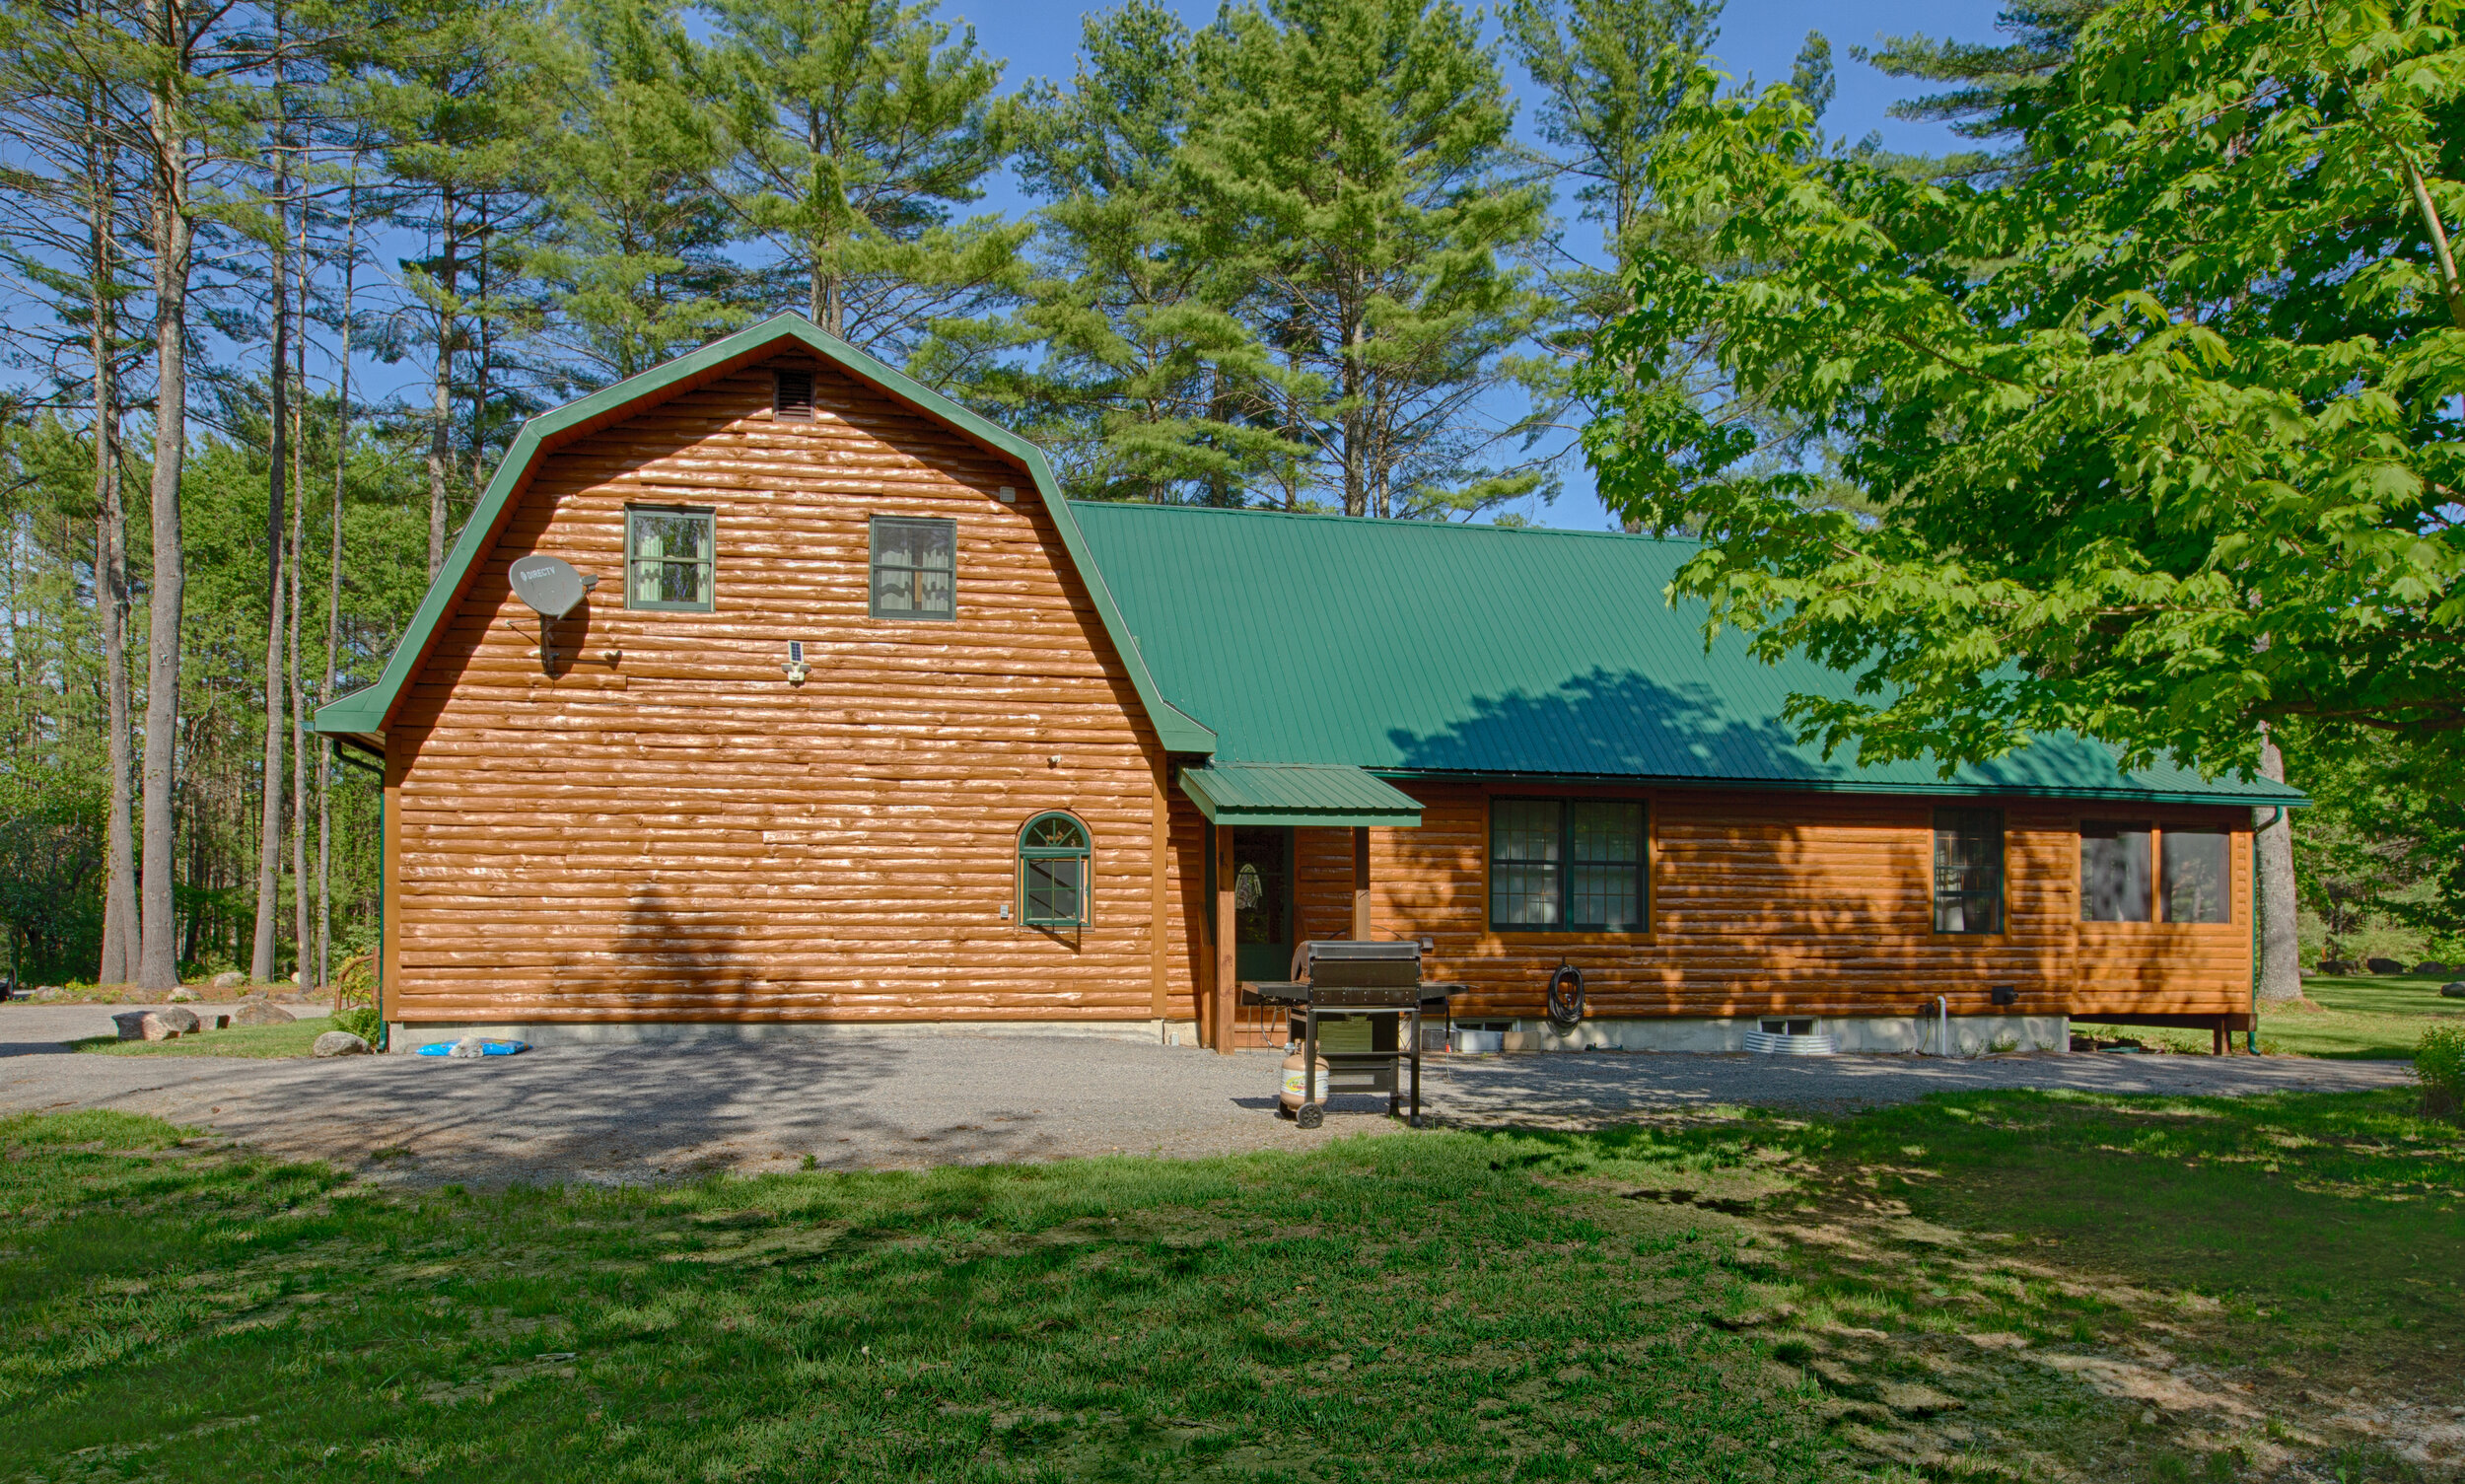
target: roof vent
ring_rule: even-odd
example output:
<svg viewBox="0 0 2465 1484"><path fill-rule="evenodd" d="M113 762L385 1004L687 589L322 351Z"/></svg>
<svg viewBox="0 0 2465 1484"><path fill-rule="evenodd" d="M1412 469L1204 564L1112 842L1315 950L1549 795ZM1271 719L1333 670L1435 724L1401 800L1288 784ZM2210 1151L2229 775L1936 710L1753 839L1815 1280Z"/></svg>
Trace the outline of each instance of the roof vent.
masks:
<svg viewBox="0 0 2465 1484"><path fill-rule="evenodd" d="M775 419L810 422L813 418L812 396L813 379L810 371L783 371L774 372L774 397L773 410Z"/></svg>

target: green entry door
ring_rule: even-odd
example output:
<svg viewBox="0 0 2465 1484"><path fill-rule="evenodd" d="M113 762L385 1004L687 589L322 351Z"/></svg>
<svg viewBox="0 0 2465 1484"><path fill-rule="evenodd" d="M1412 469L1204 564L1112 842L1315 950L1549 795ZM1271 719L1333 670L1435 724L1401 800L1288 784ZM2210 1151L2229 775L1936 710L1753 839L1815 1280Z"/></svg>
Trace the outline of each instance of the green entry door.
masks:
<svg viewBox="0 0 2465 1484"><path fill-rule="evenodd" d="M1294 946L1293 876L1293 829L1279 826L1236 826L1233 830L1233 889L1237 979L1256 981L1280 981L1288 978Z"/></svg>

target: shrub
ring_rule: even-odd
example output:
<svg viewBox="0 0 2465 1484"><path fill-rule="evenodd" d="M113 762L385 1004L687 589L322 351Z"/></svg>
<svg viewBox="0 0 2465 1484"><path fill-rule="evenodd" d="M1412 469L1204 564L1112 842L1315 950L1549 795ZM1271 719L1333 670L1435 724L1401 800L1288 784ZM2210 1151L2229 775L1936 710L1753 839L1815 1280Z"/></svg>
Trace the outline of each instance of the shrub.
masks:
<svg viewBox="0 0 2465 1484"><path fill-rule="evenodd" d="M2422 1087L2422 1111L2428 1116L2455 1118L2465 1103L2465 1025L2445 1025L2425 1029L2414 1057L2414 1073Z"/></svg>
<svg viewBox="0 0 2465 1484"><path fill-rule="evenodd" d="M373 1008L364 1006L338 1010L330 1018L334 1028L354 1033L374 1045L376 1041L380 1024L377 1011Z"/></svg>

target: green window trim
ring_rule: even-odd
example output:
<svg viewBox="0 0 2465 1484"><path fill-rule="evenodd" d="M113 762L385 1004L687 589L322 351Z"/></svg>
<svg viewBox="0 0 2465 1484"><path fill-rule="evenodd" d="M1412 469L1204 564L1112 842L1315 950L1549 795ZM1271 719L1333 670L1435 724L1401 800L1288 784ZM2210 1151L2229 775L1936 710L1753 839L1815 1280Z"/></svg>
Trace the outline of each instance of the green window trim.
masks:
<svg viewBox="0 0 2465 1484"><path fill-rule="evenodd" d="M951 621L955 619L955 520L879 516L873 518L869 529L870 615L876 619Z"/></svg>
<svg viewBox="0 0 2465 1484"><path fill-rule="evenodd" d="M1940 935L1993 936L2005 932L2005 889L2006 836L2003 811L1988 809L1937 809L1934 813L1933 931Z"/></svg>
<svg viewBox="0 0 2465 1484"><path fill-rule="evenodd" d="M624 608L635 610L671 611L715 611L715 509L703 507L629 505L625 507L625 550Z"/></svg>
<svg viewBox="0 0 2465 1484"><path fill-rule="evenodd" d="M1032 817L1019 836L1021 916L1025 925L1039 927L1085 927L1090 920L1091 897L1092 835L1083 821L1065 812L1049 811Z"/></svg>
<svg viewBox="0 0 2465 1484"><path fill-rule="evenodd" d="M1495 797L1491 801L1487 920L1493 932L1545 933L1647 933L1651 899L1648 805L1639 800Z"/></svg>

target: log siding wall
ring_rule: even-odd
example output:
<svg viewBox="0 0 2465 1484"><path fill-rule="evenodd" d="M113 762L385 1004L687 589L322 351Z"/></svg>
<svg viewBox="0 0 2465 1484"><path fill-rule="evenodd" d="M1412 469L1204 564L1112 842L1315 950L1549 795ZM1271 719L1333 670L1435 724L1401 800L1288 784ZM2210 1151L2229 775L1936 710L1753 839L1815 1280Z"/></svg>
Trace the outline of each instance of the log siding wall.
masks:
<svg viewBox="0 0 2465 1484"><path fill-rule="evenodd" d="M2237 809L2159 811L2155 821L2231 832L2230 923L2080 923L2078 821L2116 816L2116 809L2021 800L1939 801L1887 796L1699 790L1595 790L1396 781L1425 806L1421 828L1372 830L1372 883L1375 936L1431 939L1431 972L1472 988L1456 1015L1531 1018L1541 1014L1547 976L1562 958L1584 968L1593 1017L1894 1016L1916 1014L1946 994L1953 1014L1989 1014L1995 985L2014 986L2019 1014L2233 1014L2248 1010L2250 979L2250 811ZM1643 798L1652 838L1648 932L1619 935L1491 932L1486 923L1489 798L1495 794ZM1986 937L1936 934L1932 914L1933 810L1944 803L2000 808L2006 815L2006 932ZM1314 937L1348 932L1351 881L1349 831L1302 829L1295 840L1302 932Z"/></svg>
<svg viewBox="0 0 2465 1484"><path fill-rule="evenodd" d="M388 1016L402 1021L1145 1020L1191 986L1184 944L1157 945L1157 776L1164 760L1026 470L816 360L788 355L692 389L544 456L387 733L393 794ZM631 503L716 510L716 609L707 613L624 609L623 511ZM870 616L868 523L875 514L955 519L958 532L956 622L877 620ZM1020 927L1014 895L1016 832L1045 809L1070 810L1093 832L1092 923L1076 934ZM535 616L510 595L509 562L533 551L554 554L602 579L583 609L557 626L555 674L542 674ZM814 420L771 420L772 370L810 367ZM791 639L806 642L810 679L792 687L782 671ZM1166 851L1161 889L1177 896L1185 864Z"/></svg>

